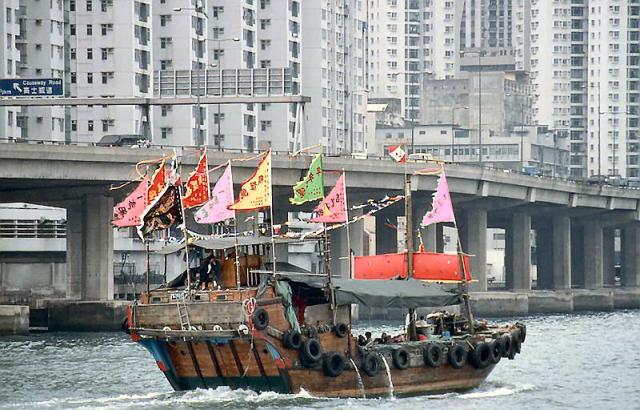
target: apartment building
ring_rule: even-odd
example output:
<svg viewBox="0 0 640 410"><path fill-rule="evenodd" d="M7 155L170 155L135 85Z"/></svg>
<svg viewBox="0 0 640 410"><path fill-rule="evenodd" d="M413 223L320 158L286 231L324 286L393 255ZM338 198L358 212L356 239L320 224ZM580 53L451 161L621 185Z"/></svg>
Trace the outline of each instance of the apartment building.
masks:
<svg viewBox="0 0 640 410"><path fill-rule="evenodd" d="M20 53L16 45L20 36L19 17L19 0L0 0L0 78L10 78L17 77L17 68L20 61ZM10 107L4 108L0 107L0 141L9 138L16 139L21 137L21 133L18 123L18 119L20 111L18 108Z"/></svg>
<svg viewBox="0 0 640 410"><path fill-rule="evenodd" d="M75 97L140 97L151 96L152 90L151 85L153 66L151 57L152 47L151 29L152 21L150 0L129 1L113 0L70 0L64 4L68 13L69 81L69 95ZM151 114L142 107L120 106L87 107L79 106L71 109L69 125L70 142L97 142L104 134L131 134L150 135Z"/></svg>

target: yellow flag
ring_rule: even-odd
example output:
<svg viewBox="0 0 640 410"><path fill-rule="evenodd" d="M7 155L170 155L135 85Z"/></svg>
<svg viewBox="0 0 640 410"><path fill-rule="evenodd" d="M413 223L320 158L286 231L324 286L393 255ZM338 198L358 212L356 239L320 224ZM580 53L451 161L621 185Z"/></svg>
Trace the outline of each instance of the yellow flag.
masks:
<svg viewBox="0 0 640 410"><path fill-rule="evenodd" d="M254 210L271 206L272 199L271 198L271 152L269 149L265 154L254 173L249 179L242 183L238 198L235 202L227 208L233 210Z"/></svg>

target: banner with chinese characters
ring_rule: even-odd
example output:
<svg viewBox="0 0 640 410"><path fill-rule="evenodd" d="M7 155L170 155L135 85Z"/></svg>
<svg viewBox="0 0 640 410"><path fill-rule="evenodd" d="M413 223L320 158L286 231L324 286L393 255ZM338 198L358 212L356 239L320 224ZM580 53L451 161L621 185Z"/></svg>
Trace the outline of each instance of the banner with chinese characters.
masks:
<svg viewBox="0 0 640 410"><path fill-rule="evenodd" d="M194 215L195 221L202 224L212 224L226 220L235 217L235 211L227 209L234 203L231 163L230 162L210 193L210 200L201 207Z"/></svg>
<svg viewBox="0 0 640 410"><path fill-rule="evenodd" d="M209 200L209 184L207 158L206 153L206 149L204 149L201 156L195 171L190 174L186 184L186 191L183 198L183 207L186 209L194 207L203 204Z"/></svg>
<svg viewBox="0 0 640 410"><path fill-rule="evenodd" d="M309 220L312 222L323 223L338 223L347 221L347 214L345 198L345 174L343 173L340 177L331 191L327 196L315 209L317 216Z"/></svg>
<svg viewBox="0 0 640 410"><path fill-rule="evenodd" d="M310 201L313 201L324 197L324 187L322 161L322 155L318 154L312 161L310 167L306 176L303 180L299 182L293 187L294 197L289 199L290 203L296 205L300 205Z"/></svg>
<svg viewBox="0 0 640 410"><path fill-rule="evenodd" d="M153 231L166 229L177 224L182 223L183 219L181 209L179 187L168 183L163 190L144 211L140 218L140 223L137 228L138 234L143 240L154 232Z"/></svg>
<svg viewBox="0 0 640 410"><path fill-rule="evenodd" d="M158 169L154 173L151 179L151 183L148 187L147 192L147 203L151 203L164 188L165 187L166 179L165 163L163 159Z"/></svg>
<svg viewBox="0 0 640 410"><path fill-rule="evenodd" d="M145 177L139 184L134 191L130 194L121 202L114 207L112 224L117 227L123 227L136 226L140 224L140 216L146 207L147 205L147 191L148 179Z"/></svg>
<svg viewBox="0 0 640 410"><path fill-rule="evenodd" d="M242 183L238 197L234 204L229 207L230 210L255 210L271 206L271 152L269 149L265 154L254 173L249 179Z"/></svg>

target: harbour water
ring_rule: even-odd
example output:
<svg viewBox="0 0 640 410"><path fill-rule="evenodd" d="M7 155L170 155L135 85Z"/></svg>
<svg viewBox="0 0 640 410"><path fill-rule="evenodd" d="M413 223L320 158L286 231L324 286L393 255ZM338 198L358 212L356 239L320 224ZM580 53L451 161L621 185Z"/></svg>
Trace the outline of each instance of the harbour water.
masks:
<svg viewBox="0 0 640 410"><path fill-rule="evenodd" d="M426 408L449 409L529 409L564 408L595 409L640 409L640 310L592 314L539 316L520 318L527 323L527 340L515 361L503 360L481 387L468 392L406 398L330 399L316 398L304 392L294 395L232 391L227 389L174 392L147 352L129 339L127 335L118 333L58 333L0 338L0 409L93 409L97 408L120 409L148 408L163 409L257 408L264 409L297 408L322 409L334 408L347 409L394 408L403 409ZM377 332L400 329L400 324L394 327L377 323L360 323L357 331L374 328Z"/></svg>

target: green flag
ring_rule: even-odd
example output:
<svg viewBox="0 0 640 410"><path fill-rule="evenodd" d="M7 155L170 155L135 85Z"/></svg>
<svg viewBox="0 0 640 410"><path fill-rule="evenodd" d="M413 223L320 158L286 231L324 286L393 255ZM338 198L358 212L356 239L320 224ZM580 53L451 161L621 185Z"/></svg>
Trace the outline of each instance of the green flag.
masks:
<svg viewBox="0 0 640 410"><path fill-rule="evenodd" d="M308 172L305 178L293 187L294 197L289 199L292 204L296 205L300 205L306 202L324 198L323 170L322 167L322 155L318 154L312 161Z"/></svg>

